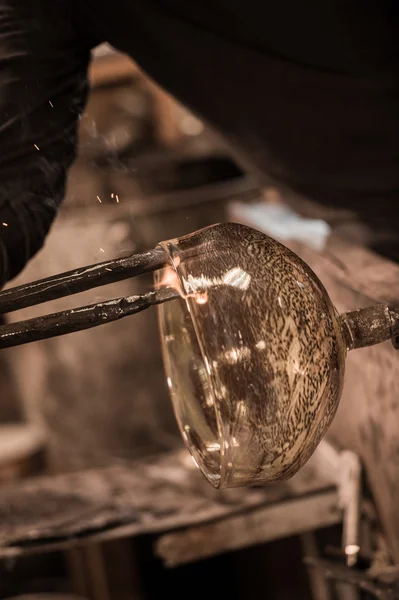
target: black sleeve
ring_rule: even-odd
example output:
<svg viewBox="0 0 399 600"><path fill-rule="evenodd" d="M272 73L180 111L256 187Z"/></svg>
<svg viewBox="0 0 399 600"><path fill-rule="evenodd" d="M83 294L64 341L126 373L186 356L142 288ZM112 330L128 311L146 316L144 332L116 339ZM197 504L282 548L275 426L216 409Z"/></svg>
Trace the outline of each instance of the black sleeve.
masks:
<svg viewBox="0 0 399 600"><path fill-rule="evenodd" d="M86 0L82 4L87 28L130 55L161 85L224 135L247 167L254 171L263 182L285 187L320 202L355 211L374 225L379 211L399 221L399 4L396 0L234 0Z"/></svg>
<svg viewBox="0 0 399 600"><path fill-rule="evenodd" d="M331 0L300 3L295 0L266 1L260 0L55 0L0 0L0 284L15 276L42 245L64 192L66 171L75 154L77 120L83 108L87 90L86 74L90 48L104 40L133 57L155 80L224 135L252 169L267 182L288 187L314 199L367 213L374 224L376 210L390 212L399 222L399 79L398 74L399 38L397 34L399 10L397 0Z"/></svg>
<svg viewBox="0 0 399 600"><path fill-rule="evenodd" d="M90 52L88 41L83 42L80 33L74 25L70 2L62 0L0 0L0 285L17 275L28 261L42 246L64 193L66 170L74 158L78 118L84 105L87 91L86 73Z"/></svg>

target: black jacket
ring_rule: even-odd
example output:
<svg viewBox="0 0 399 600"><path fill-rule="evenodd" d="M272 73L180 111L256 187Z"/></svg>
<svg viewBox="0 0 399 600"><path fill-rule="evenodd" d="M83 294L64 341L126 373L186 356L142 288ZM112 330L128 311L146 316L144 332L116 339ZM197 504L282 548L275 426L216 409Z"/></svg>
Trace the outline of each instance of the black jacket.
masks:
<svg viewBox="0 0 399 600"><path fill-rule="evenodd" d="M0 281L14 277L42 245L63 196L66 172L74 157L78 117L84 106L87 90L86 73L91 49L105 40L133 57L156 81L225 135L250 167L266 180L281 184L321 202L353 208L369 222L376 218L375 206L396 218L399 195L399 2L393 0L167 0L0 0Z"/></svg>

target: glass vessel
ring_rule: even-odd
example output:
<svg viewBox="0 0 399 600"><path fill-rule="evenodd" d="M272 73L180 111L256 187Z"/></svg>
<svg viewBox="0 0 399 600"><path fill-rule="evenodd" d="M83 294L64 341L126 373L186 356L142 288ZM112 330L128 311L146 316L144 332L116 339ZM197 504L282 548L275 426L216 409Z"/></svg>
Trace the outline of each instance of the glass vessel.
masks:
<svg viewBox="0 0 399 600"><path fill-rule="evenodd" d="M342 388L347 350L389 339L393 334L393 318L387 307L377 306L339 316L322 284L310 268L290 250L261 232L239 224L226 223L207 228L181 238L160 243L169 258L169 265L155 273L156 288L173 288L179 292L179 299L160 305L158 310L166 375L176 416L183 438L197 465L210 483L217 488L249 485L284 480L295 474L310 457L326 432L336 412ZM382 338L376 340L376 330Z"/></svg>
<svg viewBox="0 0 399 600"><path fill-rule="evenodd" d="M155 290L5 324L0 326L0 349L7 348L91 328L135 314L152 306L158 306L165 367L176 416L182 435L196 463L214 487L240 486L282 480L291 477L309 458L326 432L337 409L342 387L346 354L348 350L391 340L395 348L399 348L399 306L391 307L381 304L339 315L319 279L303 261L287 248L263 233L242 225L227 223L206 228L181 238L163 242L151 250L80 268L0 292L0 315L150 272L155 272Z"/></svg>

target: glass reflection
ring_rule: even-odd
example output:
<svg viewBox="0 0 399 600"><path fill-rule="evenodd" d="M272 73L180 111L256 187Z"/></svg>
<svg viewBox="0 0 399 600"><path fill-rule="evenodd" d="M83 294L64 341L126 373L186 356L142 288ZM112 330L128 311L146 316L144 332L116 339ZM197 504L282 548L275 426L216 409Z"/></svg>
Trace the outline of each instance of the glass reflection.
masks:
<svg viewBox="0 0 399 600"><path fill-rule="evenodd" d="M247 227L229 223L208 228L182 238L160 244L170 256L170 266L155 274L157 286L168 285L179 291L181 299L159 306L159 317L165 366L176 416L184 439L197 464L210 483L216 487L237 486L285 479L293 475L310 457L334 416L341 392L346 351L340 320L321 283L304 263L286 248L263 234Z"/></svg>

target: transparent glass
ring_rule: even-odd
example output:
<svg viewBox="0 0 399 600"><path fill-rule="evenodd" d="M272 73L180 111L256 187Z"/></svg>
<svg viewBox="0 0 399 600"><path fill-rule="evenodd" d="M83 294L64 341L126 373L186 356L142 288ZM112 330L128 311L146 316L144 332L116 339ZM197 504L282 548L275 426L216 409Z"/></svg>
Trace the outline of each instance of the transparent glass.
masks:
<svg viewBox="0 0 399 600"><path fill-rule="evenodd" d="M321 283L309 267L287 248L260 232L239 224L227 223L210 227L178 239L160 243L167 251L171 264L155 274L157 287L172 287L179 291L181 298L158 307L165 368L175 413L184 440L196 463L210 483L217 488L272 482L289 478L309 459L332 421L341 395L347 346L341 320Z"/></svg>

